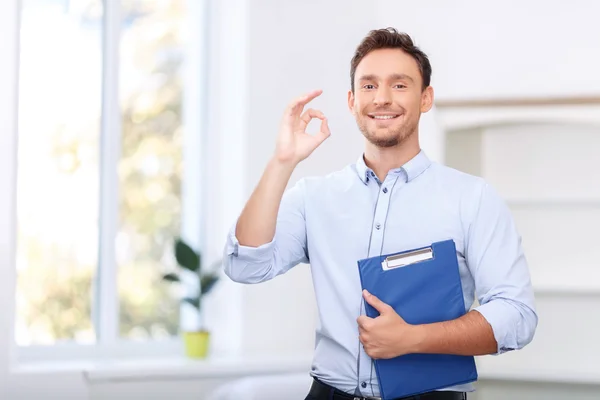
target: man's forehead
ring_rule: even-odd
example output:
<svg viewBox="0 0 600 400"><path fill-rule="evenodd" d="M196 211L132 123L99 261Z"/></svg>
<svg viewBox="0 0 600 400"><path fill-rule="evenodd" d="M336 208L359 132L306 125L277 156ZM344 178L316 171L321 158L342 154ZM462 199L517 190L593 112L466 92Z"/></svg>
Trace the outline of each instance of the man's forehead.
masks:
<svg viewBox="0 0 600 400"><path fill-rule="evenodd" d="M367 77L383 79L398 78L410 79L415 82L420 79L420 72L417 61L409 55L400 49L378 49L369 53L361 60L356 69L356 78L361 79Z"/></svg>

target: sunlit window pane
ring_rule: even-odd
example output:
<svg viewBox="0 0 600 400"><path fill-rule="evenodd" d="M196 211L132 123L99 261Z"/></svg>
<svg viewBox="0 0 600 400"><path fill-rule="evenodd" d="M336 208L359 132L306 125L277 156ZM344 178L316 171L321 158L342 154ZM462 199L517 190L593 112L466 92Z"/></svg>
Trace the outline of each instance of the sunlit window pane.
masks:
<svg viewBox="0 0 600 400"><path fill-rule="evenodd" d="M94 342L95 334L91 320L92 296L92 282L96 271L98 250L99 170L99 142L102 80L102 2L94 0L22 0L21 21L17 198L17 304L15 336L18 345L47 344L68 340L84 343Z"/></svg>
<svg viewBox="0 0 600 400"><path fill-rule="evenodd" d="M120 311L120 332L122 336L135 339L158 338L173 335L178 331L179 307L174 288L161 281L161 272L173 269L172 245L174 237L180 233L180 194L182 162L181 104L182 98L181 69L183 52L181 34L184 12L182 0L158 0L123 0L121 4L124 21L120 51L120 92L123 117L122 158L119 165L120 221L117 243L117 252Z"/></svg>

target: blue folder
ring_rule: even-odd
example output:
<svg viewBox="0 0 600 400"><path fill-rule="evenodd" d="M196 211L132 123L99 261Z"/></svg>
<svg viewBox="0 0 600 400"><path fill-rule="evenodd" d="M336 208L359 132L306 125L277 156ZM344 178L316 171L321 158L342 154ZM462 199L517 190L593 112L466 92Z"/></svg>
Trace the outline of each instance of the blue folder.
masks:
<svg viewBox="0 0 600 400"><path fill-rule="evenodd" d="M456 319L466 313L454 241L448 240L434 243L426 247L359 260L358 264L362 288L368 291L393 308L408 324L423 324ZM374 362L382 400L414 395L476 381L478 376L474 357L470 356L435 354L409 354L390 359L376 359ZM378 311L365 302L366 315L374 319L379 315Z"/></svg>

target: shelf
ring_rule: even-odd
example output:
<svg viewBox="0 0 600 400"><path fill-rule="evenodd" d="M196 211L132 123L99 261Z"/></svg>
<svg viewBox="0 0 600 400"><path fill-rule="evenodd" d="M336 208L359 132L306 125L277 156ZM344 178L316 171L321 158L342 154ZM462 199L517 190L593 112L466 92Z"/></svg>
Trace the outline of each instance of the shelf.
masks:
<svg viewBox="0 0 600 400"><path fill-rule="evenodd" d="M589 384L596 385L600 384L600 371L578 371L572 368L567 368L561 371L553 370L545 370L537 366L534 368L494 368L484 363L478 364L479 380L496 380L518 382L533 382L563 384Z"/></svg>
<svg viewBox="0 0 600 400"><path fill-rule="evenodd" d="M497 98L460 98L438 99L435 105L439 108L465 108L498 107L515 107L538 106L575 106L600 105L600 97L595 95L583 95L581 96L540 97Z"/></svg>
<svg viewBox="0 0 600 400"><path fill-rule="evenodd" d="M559 276L555 274L547 273L540 275L540 271L536 270L532 271L532 282L535 293L546 294L569 295L596 295L600 296L600 273L590 265L589 267L590 273L577 275L563 276ZM556 272L556 269L551 270Z"/></svg>
<svg viewBox="0 0 600 400"><path fill-rule="evenodd" d="M600 299L600 283L593 283L595 284L579 285L549 284L533 284L534 293L542 295L578 296L598 296Z"/></svg>
<svg viewBox="0 0 600 400"><path fill-rule="evenodd" d="M101 362L95 363L86 367L83 372L88 380L94 382L117 381L140 381L164 379L227 378L242 376L262 374L293 373L309 371L312 358L303 356L295 356L291 355L287 357L240 357L220 358L201 360L193 360L180 357L169 359L164 359L133 361Z"/></svg>
<svg viewBox="0 0 600 400"><path fill-rule="evenodd" d="M288 373L300 373L309 371L312 360L312 356L289 354L291 355L235 356L211 357L206 359L196 360L180 356L162 357L139 359L118 359L41 362L24 363L13 368L10 373L20 377L35 376L83 376L85 380L91 383L97 383L121 381L142 381L196 379L234 378L242 376L254 375Z"/></svg>
<svg viewBox="0 0 600 400"><path fill-rule="evenodd" d="M509 206L520 207L575 207L596 208L600 209L600 198L589 198L591 199L580 198L515 198L505 197L505 201Z"/></svg>

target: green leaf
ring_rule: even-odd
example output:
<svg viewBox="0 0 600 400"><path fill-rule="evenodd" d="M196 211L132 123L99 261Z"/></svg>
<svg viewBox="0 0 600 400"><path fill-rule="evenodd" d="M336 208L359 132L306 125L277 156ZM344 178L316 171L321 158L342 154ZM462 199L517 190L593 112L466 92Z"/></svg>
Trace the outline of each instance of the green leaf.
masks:
<svg viewBox="0 0 600 400"><path fill-rule="evenodd" d="M200 268L200 255L197 253L188 245L180 239L177 239L175 243L175 253L176 259L178 263L181 267L185 268L193 272L197 272Z"/></svg>
<svg viewBox="0 0 600 400"><path fill-rule="evenodd" d="M180 282L180 279L178 275L174 273L168 273L163 276L163 280L171 282Z"/></svg>
<svg viewBox="0 0 600 400"><path fill-rule="evenodd" d="M200 308L200 298L192 298L186 297L182 299L182 301L192 305L193 306L198 309Z"/></svg>
<svg viewBox="0 0 600 400"><path fill-rule="evenodd" d="M209 293L212 289L219 278L218 275L214 274L207 274L202 277L201 282L201 294L204 295Z"/></svg>

